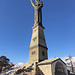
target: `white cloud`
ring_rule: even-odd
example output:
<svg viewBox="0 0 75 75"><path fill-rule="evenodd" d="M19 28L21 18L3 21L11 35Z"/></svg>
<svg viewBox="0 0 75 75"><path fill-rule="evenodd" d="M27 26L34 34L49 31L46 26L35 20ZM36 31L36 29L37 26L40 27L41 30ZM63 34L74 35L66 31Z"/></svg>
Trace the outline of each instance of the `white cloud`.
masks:
<svg viewBox="0 0 75 75"><path fill-rule="evenodd" d="M19 62L17 65L20 67L24 65L24 63L23 62Z"/></svg>
<svg viewBox="0 0 75 75"><path fill-rule="evenodd" d="M21 67L25 64L22 62L20 62L14 66L14 68L19 67Z"/></svg>

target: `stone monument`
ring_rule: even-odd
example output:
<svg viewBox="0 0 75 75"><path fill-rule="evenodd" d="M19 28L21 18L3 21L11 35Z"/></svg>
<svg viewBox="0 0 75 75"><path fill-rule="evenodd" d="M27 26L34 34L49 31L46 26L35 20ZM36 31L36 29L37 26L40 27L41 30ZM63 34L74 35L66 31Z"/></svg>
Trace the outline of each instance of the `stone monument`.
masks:
<svg viewBox="0 0 75 75"><path fill-rule="evenodd" d="M29 60L27 64L23 65L23 67L22 67L12 74L10 75L68 75L66 65L59 57L51 59L48 59L47 50L48 50L45 39L44 32L43 30L45 29L42 24L42 12L43 2L42 2L39 0L35 0L35 4L33 1L34 0L30 0L32 5L33 6L35 11L34 16L34 26L32 27L33 31L30 45L29 52Z"/></svg>
<svg viewBox="0 0 75 75"><path fill-rule="evenodd" d="M31 0L30 0L32 5L33 5L35 13L34 14L34 26L32 27L33 31L30 45L29 52L29 61L30 63L44 61L42 60L48 59L47 50L49 48L47 48L45 39L44 32L43 33L44 28L42 24L42 12L43 2L42 2L39 0L35 0L36 4Z"/></svg>

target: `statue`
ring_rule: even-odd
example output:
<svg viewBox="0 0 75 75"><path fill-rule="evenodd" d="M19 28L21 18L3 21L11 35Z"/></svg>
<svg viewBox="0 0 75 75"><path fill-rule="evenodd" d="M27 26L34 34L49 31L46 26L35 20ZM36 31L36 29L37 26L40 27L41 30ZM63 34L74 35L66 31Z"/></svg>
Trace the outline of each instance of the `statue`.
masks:
<svg viewBox="0 0 75 75"><path fill-rule="evenodd" d="M31 0L30 0L32 5L33 6L35 10L34 17L35 23L34 21L34 26L37 25L43 26L42 25L42 13L41 9L43 6L43 2L42 2L39 0L35 0L36 4Z"/></svg>

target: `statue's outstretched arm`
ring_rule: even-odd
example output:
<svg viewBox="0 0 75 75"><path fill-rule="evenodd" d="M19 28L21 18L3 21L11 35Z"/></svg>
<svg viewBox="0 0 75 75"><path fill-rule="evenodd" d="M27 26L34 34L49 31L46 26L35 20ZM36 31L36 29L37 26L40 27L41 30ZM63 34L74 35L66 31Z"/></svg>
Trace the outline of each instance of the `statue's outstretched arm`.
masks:
<svg viewBox="0 0 75 75"><path fill-rule="evenodd" d="M33 1L31 0L30 0L32 5L33 5L34 8L35 6L35 5Z"/></svg>

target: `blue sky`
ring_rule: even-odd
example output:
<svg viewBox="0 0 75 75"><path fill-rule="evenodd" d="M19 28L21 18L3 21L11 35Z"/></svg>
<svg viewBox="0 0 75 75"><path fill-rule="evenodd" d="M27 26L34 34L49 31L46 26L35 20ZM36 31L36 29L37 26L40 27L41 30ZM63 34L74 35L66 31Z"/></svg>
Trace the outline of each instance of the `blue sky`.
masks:
<svg viewBox="0 0 75 75"><path fill-rule="evenodd" d="M10 61L16 64L19 62L23 62L24 63L28 62L29 58L29 47L32 33L32 29L34 22L34 9L31 4L30 1L31 0L0 0L0 56L3 55L4 55L10 59ZM43 25L45 28L44 32L45 34L46 41L48 49L48 58L50 59L59 56L61 58L63 58L69 56L69 54L73 56L75 56L75 0L40 0L43 1L44 7L43 5L42 11L43 21Z"/></svg>

